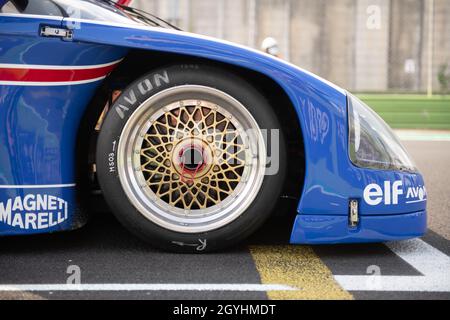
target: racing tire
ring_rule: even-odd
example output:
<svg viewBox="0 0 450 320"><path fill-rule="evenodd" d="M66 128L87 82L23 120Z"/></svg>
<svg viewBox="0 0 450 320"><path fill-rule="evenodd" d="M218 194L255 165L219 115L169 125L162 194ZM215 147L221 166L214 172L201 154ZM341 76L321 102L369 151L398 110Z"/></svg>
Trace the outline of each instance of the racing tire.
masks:
<svg viewBox="0 0 450 320"><path fill-rule="evenodd" d="M268 218L279 198L285 180L286 150L284 138L276 115L264 96L250 84L235 74L215 67L200 65L173 65L149 73L129 85L111 107L102 126L97 145L96 163L98 179L105 198L117 219L130 231L152 245L167 251L183 253L202 253L216 251L236 244L249 236ZM277 151L278 155L268 154L270 148ZM271 169L267 165L269 155L272 160ZM277 137L274 141L264 137ZM276 143L279 148L272 148Z"/></svg>

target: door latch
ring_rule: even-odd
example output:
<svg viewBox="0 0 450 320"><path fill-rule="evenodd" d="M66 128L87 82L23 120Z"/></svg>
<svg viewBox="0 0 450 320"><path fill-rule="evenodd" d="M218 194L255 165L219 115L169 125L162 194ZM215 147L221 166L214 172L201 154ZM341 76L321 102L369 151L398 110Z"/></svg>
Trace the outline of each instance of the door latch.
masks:
<svg viewBox="0 0 450 320"><path fill-rule="evenodd" d="M73 38L73 30L66 29L47 26L42 26L40 31L40 35L44 37L57 37L61 38L65 40L72 40Z"/></svg>

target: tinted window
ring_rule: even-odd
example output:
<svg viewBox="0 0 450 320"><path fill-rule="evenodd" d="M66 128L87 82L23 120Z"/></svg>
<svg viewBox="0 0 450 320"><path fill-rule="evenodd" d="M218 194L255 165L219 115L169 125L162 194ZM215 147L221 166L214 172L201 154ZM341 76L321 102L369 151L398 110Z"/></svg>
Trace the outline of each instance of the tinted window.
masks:
<svg viewBox="0 0 450 320"><path fill-rule="evenodd" d="M61 9L51 0L12 0L12 1L20 12L26 14L41 15L60 16L64 16Z"/></svg>
<svg viewBox="0 0 450 320"><path fill-rule="evenodd" d="M11 1L9 1L1 8L0 9L0 13L19 13L18 9L17 9Z"/></svg>
<svg viewBox="0 0 450 320"><path fill-rule="evenodd" d="M15 4L20 13L26 14L58 16L90 20L116 22L116 23L135 24L139 23L121 10L110 4L106 1L98 0L11 0L11 2Z"/></svg>

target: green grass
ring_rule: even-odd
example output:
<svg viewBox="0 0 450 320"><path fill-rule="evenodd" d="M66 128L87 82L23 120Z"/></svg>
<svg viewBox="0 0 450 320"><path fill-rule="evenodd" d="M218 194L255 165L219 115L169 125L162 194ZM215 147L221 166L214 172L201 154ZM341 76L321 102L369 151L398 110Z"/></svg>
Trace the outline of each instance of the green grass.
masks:
<svg viewBox="0 0 450 320"><path fill-rule="evenodd" d="M450 130L450 96L434 96L430 99L425 95L407 95L385 94L359 94L358 97L366 103L378 113L388 124L394 128L415 129L429 129Z"/></svg>

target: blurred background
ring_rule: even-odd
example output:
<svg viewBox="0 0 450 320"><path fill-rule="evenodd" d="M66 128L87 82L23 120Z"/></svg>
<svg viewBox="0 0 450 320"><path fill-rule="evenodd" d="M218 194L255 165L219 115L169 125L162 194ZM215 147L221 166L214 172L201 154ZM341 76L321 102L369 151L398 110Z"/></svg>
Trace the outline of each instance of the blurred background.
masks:
<svg viewBox="0 0 450 320"><path fill-rule="evenodd" d="M450 41L450 0L132 0L130 5L154 13L187 31L228 40L262 50L262 43L269 37L276 41L277 47L276 53L282 58L356 93L380 114L388 123L397 128L450 129Z"/></svg>

